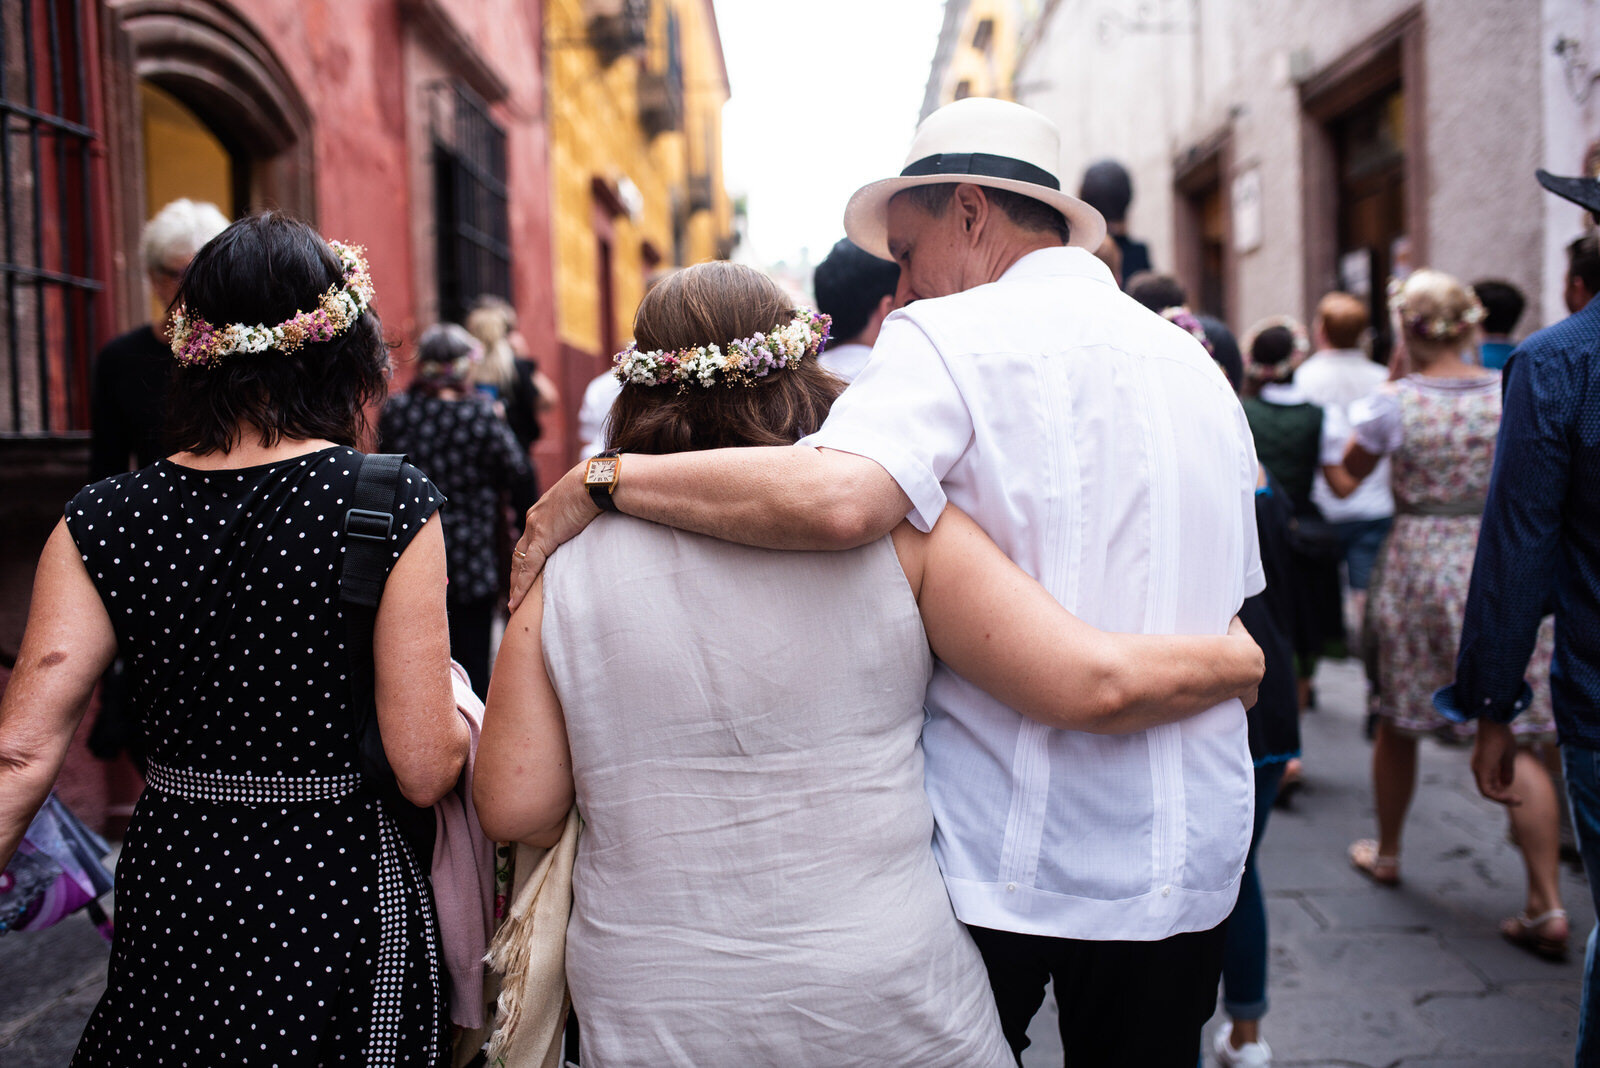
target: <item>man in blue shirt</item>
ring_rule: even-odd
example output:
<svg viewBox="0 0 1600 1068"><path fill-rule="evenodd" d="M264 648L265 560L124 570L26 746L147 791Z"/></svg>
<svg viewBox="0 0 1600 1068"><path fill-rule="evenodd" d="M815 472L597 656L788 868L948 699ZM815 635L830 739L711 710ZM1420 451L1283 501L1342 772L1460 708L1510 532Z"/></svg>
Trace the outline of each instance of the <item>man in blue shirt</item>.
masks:
<svg viewBox="0 0 1600 1068"><path fill-rule="evenodd" d="M1505 804L1518 804L1512 771L1515 749L1508 723L1527 706L1530 695L1524 676L1542 615L1555 611L1556 643L1551 673L1552 696L1580 848L1600 907L1600 621L1600 300L1591 300L1567 319L1530 336L1515 350L1505 370L1504 403L1493 473L1467 602L1455 682L1435 696L1436 706L1451 719L1480 721L1472 766L1482 795ZM1597 985L1596 936L1590 933L1576 1061L1579 1066L1600 1064L1600 989ZM1560 177L1536 172L1543 187L1600 215L1600 180Z"/></svg>
<svg viewBox="0 0 1600 1068"><path fill-rule="evenodd" d="M1511 335L1524 310L1526 301L1520 290L1509 282L1485 278L1471 284L1486 312L1482 326L1483 336L1479 346L1480 364L1487 369L1502 370L1515 347Z"/></svg>

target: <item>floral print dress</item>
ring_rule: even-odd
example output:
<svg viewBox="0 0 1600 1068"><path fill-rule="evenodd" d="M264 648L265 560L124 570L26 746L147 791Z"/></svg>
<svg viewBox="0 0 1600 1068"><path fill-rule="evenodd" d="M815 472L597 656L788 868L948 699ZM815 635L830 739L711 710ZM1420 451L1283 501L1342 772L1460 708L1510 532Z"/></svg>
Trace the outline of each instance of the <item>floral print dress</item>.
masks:
<svg viewBox="0 0 1600 1068"><path fill-rule="evenodd" d="M1484 502L1487 496L1501 411L1499 375L1455 379L1433 378L1414 374L1353 405L1350 418L1357 443L1373 455L1391 455L1396 518L1383 554L1382 581L1373 592L1371 619L1378 651L1381 714L1396 727L1412 733L1470 734L1474 725L1452 725L1433 708L1432 694L1452 681ZM1547 618L1527 672L1535 700L1512 726L1525 741L1555 740L1548 680L1554 629Z"/></svg>

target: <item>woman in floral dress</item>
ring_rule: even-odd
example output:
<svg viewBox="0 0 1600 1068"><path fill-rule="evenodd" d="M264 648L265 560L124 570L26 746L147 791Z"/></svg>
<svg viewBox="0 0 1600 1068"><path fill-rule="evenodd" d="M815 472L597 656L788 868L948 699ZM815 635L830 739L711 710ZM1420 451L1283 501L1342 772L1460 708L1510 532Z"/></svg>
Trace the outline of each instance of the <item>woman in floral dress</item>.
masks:
<svg viewBox="0 0 1600 1068"><path fill-rule="evenodd" d="M1381 694L1373 757L1373 777L1379 837L1355 842L1348 853L1356 868L1383 885L1398 884L1402 826L1415 787L1417 739L1424 734L1458 735L1463 732L1434 710L1432 693L1452 682L1460 631L1501 412L1500 376L1465 361L1483 311L1472 291L1444 273L1423 269L1412 274L1393 295L1392 305L1411 372L1351 408L1352 434L1341 465L1326 469L1336 493L1349 493L1383 455L1391 455L1397 518L1384 552L1384 581L1378 588L1372 612ZM1523 744L1516 763L1516 782L1524 804L1510 809L1514 839L1523 853L1528 883L1525 912L1502 923L1502 934L1518 944L1549 956L1564 953L1569 931L1559 894L1559 811L1556 790L1538 749L1555 744L1547 680L1552 637L1547 627L1529 669L1536 700L1514 726Z"/></svg>

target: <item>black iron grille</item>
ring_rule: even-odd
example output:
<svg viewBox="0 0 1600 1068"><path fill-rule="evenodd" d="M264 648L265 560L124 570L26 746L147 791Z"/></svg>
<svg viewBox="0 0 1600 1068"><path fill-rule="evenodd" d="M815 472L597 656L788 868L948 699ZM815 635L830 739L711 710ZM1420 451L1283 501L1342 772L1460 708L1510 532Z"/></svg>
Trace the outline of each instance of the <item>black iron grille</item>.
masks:
<svg viewBox="0 0 1600 1068"><path fill-rule="evenodd" d="M83 0L0 0L0 281L0 435L40 435L85 430L88 425L88 375L101 282L97 278L92 157L100 135L90 126L90 85L85 60L91 30Z"/></svg>
<svg viewBox="0 0 1600 1068"><path fill-rule="evenodd" d="M484 102L463 85L439 86L432 111L433 147L437 233L437 270L441 321L460 321L476 299L487 294L510 300L510 256L507 187L506 132L492 119Z"/></svg>

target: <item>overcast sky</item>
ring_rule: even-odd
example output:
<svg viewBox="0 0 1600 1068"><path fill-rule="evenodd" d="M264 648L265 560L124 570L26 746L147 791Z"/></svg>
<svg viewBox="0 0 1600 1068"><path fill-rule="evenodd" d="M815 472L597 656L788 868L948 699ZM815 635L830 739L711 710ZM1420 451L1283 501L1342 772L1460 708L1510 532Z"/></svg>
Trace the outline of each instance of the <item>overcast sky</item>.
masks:
<svg viewBox="0 0 1600 1068"><path fill-rule="evenodd" d="M805 246L815 262L842 235L842 214L849 195L865 183L898 173L913 135L937 41L943 0L714 0L733 95L724 112L724 171L729 192L748 196L751 246L763 262L795 261Z"/></svg>

